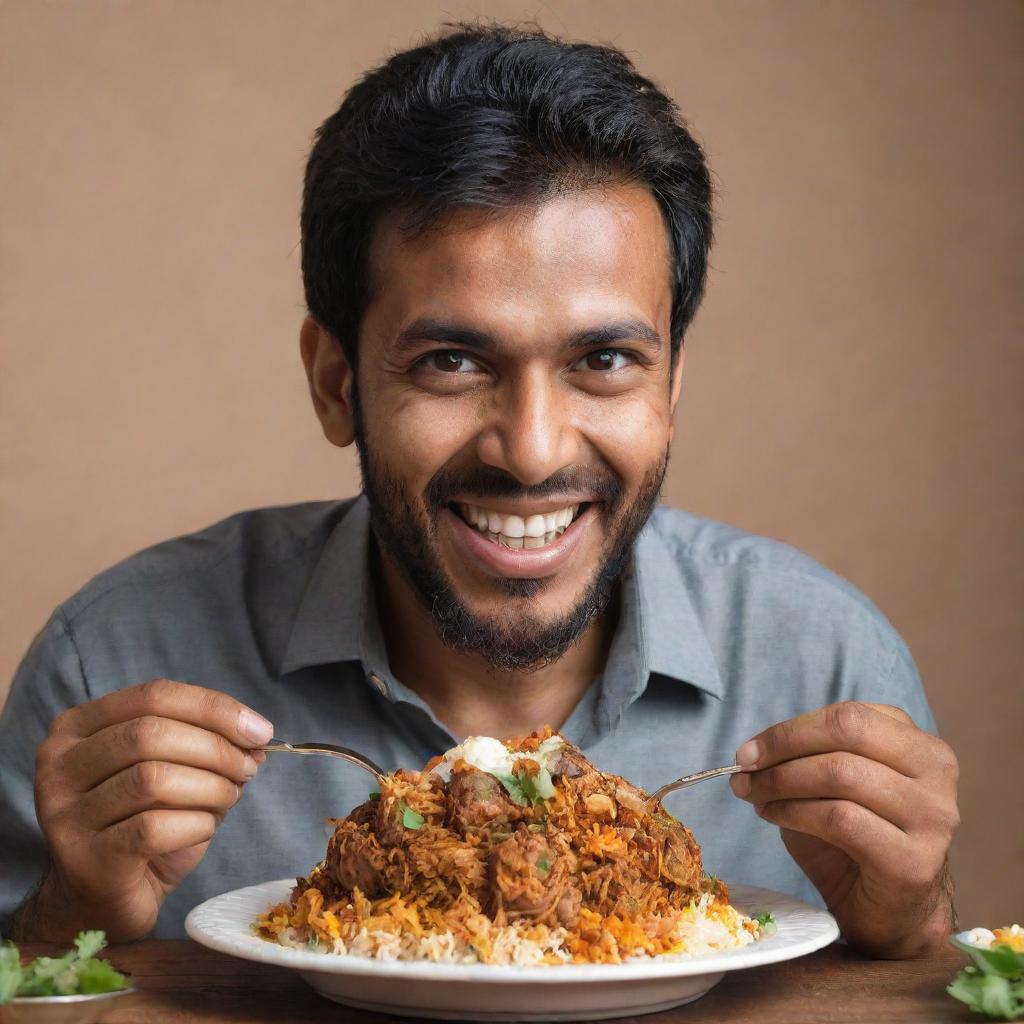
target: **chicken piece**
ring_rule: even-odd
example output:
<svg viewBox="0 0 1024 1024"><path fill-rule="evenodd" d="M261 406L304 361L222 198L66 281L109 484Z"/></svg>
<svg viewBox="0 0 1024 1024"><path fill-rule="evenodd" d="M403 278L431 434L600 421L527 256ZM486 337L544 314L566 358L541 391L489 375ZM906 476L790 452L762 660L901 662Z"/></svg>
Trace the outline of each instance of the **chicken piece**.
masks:
<svg viewBox="0 0 1024 1024"><path fill-rule="evenodd" d="M384 892L383 873L386 862L386 853L374 835L369 832L365 826L358 826L349 822L343 822L335 832L330 841L325 862L327 872L344 890L351 892L357 887L368 899L380 895Z"/></svg>
<svg viewBox="0 0 1024 1024"><path fill-rule="evenodd" d="M493 849L489 859L489 876L493 904L503 906L510 919L521 917L540 918L554 910L567 891L575 864L571 854L556 854L543 836L520 830ZM565 909L568 914L573 910L571 896Z"/></svg>
<svg viewBox="0 0 1024 1024"><path fill-rule="evenodd" d="M406 837L406 828L404 824L404 808L403 801L383 791L381 795L375 802L376 807L373 828L377 837L383 845L389 847L403 845Z"/></svg>
<svg viewBox="0 0 1024 1024"><path fill-rule="evenodd" d="M497 778L470 765L466 765L452 773L447 790L447 825L464 834L469 829L493 826L506 826L521 816L519 809L511 801Z"/></svg>
<svg viewBox="0 0 1024 1024"><path fill-rule="evenodd" d="M661 873L662 877L694 895L698 894L704 876L700 849L692 834L686 827L666 813L662 812L649 817L648 835L661 846Z"/></svg>

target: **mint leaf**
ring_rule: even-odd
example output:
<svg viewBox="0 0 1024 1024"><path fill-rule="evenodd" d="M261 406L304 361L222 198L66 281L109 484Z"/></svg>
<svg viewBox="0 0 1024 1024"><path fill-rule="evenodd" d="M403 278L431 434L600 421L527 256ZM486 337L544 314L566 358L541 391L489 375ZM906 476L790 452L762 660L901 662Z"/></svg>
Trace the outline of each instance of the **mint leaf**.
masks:
<svg viewBox="0 0 1024 1024"><path fill-rule="evenodd" d="M402 822L404 827L411 830L418 830L422 828L425 822L424 817L404 803L404 801L399 804L402 811Z"/></svg>

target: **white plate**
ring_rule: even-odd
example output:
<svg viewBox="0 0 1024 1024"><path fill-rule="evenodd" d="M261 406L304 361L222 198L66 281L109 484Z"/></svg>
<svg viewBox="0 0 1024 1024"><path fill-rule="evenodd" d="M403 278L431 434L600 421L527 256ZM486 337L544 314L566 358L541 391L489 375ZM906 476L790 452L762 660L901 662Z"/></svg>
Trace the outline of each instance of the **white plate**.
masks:
<svg viewBox="0 0 1024 1024"><path fill-rule="evenodd" d="M615 965L573 965L524 968L478 964L465 965L412 961L385 961L287 948L256 937L250 929L255 917L273 904L287 901L295 880L285 879L239 889L213 898L194 908L184 922L190 938L215 950L248 960L295 968L320 995L351 1006L404 1016L489 1021L531 1020L538 1021L598 1020L653 1012L698 999L728 972L792 959L826 946L839 936L833 916L796 899L769 890L740 885L730 886L731 903L748 914L771 911L779 927L776 933L744 948L693 958L663 956Z"/></svg>

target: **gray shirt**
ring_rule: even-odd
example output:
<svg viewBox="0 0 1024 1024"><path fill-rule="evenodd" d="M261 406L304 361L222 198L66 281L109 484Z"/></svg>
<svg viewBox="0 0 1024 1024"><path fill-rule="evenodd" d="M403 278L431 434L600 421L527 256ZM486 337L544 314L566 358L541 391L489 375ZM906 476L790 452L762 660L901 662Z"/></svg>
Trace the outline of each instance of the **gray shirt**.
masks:
<svg viewBox="0 0 1024 1024"><path fill-rule="evenodd" d="M122 687L163 676L228 692L272 720L279 738L336 742L362 750L385 768L418 767L458 741L421 698L392 676L371 590L368 508L363 498L243 512L203 531L146 549L96 578L56 610L19 667L0 721L0 933L46 866L46 846L35 817L32 790L35 749L58 712ZM739 744L775 722L833 702L855 698L899 705L925 730L935 728L912 658L886 619L859 591L788 546L665 507L645 525L622 581L620 618L606 665L560 731L600 766L649 790L690 771L730 763ZM333 759L271 756L218 830L203 861L165 901L154 936L181 937L186 912L207 897L248 884L305 873L324 855L329 819L346 815L374 786L365 772ZM692 829L703 849L706 869L730 882L758 884L820 903L811 885L785 851L777 831L732 794L724 778L667 797L667 807Z"/></svg>

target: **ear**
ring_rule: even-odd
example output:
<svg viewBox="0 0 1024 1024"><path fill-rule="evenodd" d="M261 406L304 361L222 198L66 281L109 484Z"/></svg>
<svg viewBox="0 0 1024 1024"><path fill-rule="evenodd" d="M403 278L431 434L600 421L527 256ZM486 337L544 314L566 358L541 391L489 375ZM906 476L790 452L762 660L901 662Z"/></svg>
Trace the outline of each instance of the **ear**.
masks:
<svg viewBox="0 0 1024 1024"><path fill-rule="evenodd" d="M300 350L308 381L313 405L327 439L339 447L346 447L354 441L354 422L352 398L354 379L352 369L340 343L313 316L306 316L300 331Z"/></svg>
<svg viewBox="0 0 1024 1024"><path fill-rule="evenodd" d="M670 418L669 441L673 440L675 424L674 415L680 397L685 350L684 339L681 339L672 372L670 386Z"/></svg>

